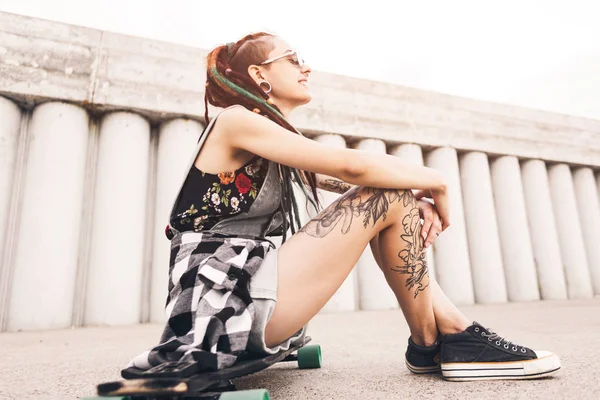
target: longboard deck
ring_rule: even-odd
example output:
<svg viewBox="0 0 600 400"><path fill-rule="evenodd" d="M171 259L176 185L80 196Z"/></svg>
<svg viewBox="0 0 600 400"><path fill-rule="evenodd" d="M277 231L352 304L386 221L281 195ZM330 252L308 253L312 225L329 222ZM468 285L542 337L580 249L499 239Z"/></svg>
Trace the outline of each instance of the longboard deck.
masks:
<svg viewBox="0 0 600 400"><path fill-rule="evenodd" d="M219 371L199 373L184 378L176 377L159 377L155 374L150 377L145 377L143 372L136 374L131 370L128 379L118 381L103 383L97 386L98 395L103 396L167 396L178 397L201 396L205 398L218 398L220 393L219 389L231 387L230 380L258 372L267 368L276 363L286 361L296 361L297 357L293 353L306 345L312 338L305 337L304 342L293 346L285 351L259 358L242 360L231 367Z"/></svg>

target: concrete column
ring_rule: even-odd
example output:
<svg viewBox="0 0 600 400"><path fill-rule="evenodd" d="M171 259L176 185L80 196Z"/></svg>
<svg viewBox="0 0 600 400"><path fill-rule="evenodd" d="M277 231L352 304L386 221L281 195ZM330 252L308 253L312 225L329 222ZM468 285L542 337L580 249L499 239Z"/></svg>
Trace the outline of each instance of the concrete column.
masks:
<svg viewBox="0 0 600 400"><path fill-rule="evenodd" d="M596 181L597 191L599 199L600 199L600 172L598 172L594 175L596 175Z"/></svg>
<svg viewBox="0 0 600 400"><path fill-rule="evenodd" d="M593 296L593 292L581 228L579 221L572 176L569 167L565 164L556 164L548 168L550 190L560 246L567 284L567 290L569 298L589 298Z"/></svg>
<svg viewBox="0 0 600 400"><path fill-rule="evenodd" d="M84 193L85 170L88 139L88 115L82 108L64 103L53 102L39 105L33 113L29 129L30 141L20 203L20 216L17 226L8 326L8 330L46 329L63 328L71 325L78 255L80 226Z"/></svg>
<svg viewBox="0 0 600 400"><path fill-rule="evenodd" d="M18 105L0 96L0 331L2 331L9 296L11 271L10 255L12 246L8 243L13 242L9 240L13 235L7 231L13 227L14 223L10 223L15 217L14 212L11 212L11 206L16 207L12 200L15 193L13 189L14 178L17 171L17 150L19 139L21 116L21 112Z"/></svg>
<svg viewBox="0 0 600 400"><path fill-rule="evenodd" d="M139 322L142 291L142 277L145 230L152 228L145 223L146 211L149 153L150 127L147 121L139 115L125 112L115 112L104 117L100 130L94 208L91 235L91 242L85 315L85 324L131 324Z"/></svg>
<svg viewBox="0 0 600 400"><path fill-rule="evenodd" d="M166 318L164 310L167 294L170 251L170 241L165 237L164 229L168 223L173 204L187 173L187 169L195 152L197 141L203 129L202 125L196 121L185 119L178 119L162 124L159 131L155 199L154 238L151 279L151 293L150 322L164 322Z"/></svg>
<svg viewBox="0 0 600 400"><path fill-rule="evenodd" d="M377 264L374 257L370 246L367 246L360 258L357 264L358 292L359 296L359 306L361 310L381 310L398 308L399 306L397 299L388 284L383 273ZM354 147L357 149L386 154L386 145L382 140L374 139L365 139L358 142Z"/></svg>
<svg viewBox="0 0 600 400"><path fill-rule="evenodd" d="M18 106L12 102L4 98L0 97L0 260L2 260L3 251L3 245L5 242L6 229L9 217L9 210L13 184L13 177L15 173L16 157L17 147L19 136L21 112Z"/></svg>
<svg viewBox="0 0 600 400"><path fill-rule="evenodd" d="M439 170L445 177L449 187L449 194L451 225L436 241L435 254L436 276L441 287L453 303L461 305L474 303L474 296L464 215L458 160L457 153L455 149L445 147L436 149L427 154L425 162L427 166Z"/></svg>
<svg viewBox="0 0 600 400"><path fill-rule="evenodd" d="M580 221L592 283L595 294L600 294L600 203L593 172L590 168L578 168L573 173L574 185Z"/></svg>
<svg viewBox="0 0 600 400"><path fill-rule="evenodd" d="M323 308L321 312L325 313L334 312L353 311L357 309L358 298L357 293L357 273L355 267L341 286ZM326 134L315 137L314 140L332 147L342 148L346 147L346 142L342 136L333 134ZM324 209L341 196L339 194L319 189L319 201ZM311 206L309 208L311 217L315 216Z"/></svg>
<svg viewBox="0 0 600 400"><path fill-rule="evenodd" d="M542 299L551 299L558 300L567 298L567 292L562 260L550 193L547 170L544 162L540 160L529 160L522 163L521 170L527 217L540 290Z"/></svg>
<svg viewBox="0 0 600 400"><path fill-rule="evenodd" d="M539 299L538 285L533 253L528 226L525 203L518 159L513 156L504 156L493 160L490 165L496 211L509 300L514 301L526 301Z"/></svg>
<svg viewBox="0 0 600 400"><path fill-rule="evenodd" d="M400 158L405 161L420 165L424 165L424 162L421 147L416 144L401 144L403 145L398 145L391 148L389 154L394 155ZM435 242L434 242L433 246L429 247L426 252L427 252L426 258L429 270L429 274L431 278L435 279L435 264L434 260Z"/></svg>
<svg viewBox="0 0 600 400"><path fill-rule="evenodd" d="M470 152L459 157L461 181L470 258L476 303L498 303L507 301L507 293L500 242L498 234L498 224L496 218L490 171L487 154L479 152Z"/></svg>

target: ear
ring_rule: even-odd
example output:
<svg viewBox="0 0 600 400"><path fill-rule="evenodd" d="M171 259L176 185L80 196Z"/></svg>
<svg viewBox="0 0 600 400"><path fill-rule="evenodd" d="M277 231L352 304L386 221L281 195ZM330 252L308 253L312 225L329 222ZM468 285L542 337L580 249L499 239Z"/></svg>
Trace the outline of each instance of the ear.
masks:
<svg viewBox="0 0 600 400"><path fill-rule="evenodd" d="M255 65L250 65L248 68L248 73L251 78L257 83L265 79L262 73L262 69L259 66Z"/></svg>

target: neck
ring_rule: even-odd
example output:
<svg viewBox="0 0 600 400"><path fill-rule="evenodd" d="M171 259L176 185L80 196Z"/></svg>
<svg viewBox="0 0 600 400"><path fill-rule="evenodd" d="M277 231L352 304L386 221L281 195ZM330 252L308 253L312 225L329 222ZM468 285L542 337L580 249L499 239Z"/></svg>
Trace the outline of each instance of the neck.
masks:
<svg viewBox="0 0 600 400"><path fill-rule="evenodd" d="M284 117L287 119L291 113L291 112L297 107L293 105L288 103L288 102L272 98L274 103L279 109Z"/></svg>

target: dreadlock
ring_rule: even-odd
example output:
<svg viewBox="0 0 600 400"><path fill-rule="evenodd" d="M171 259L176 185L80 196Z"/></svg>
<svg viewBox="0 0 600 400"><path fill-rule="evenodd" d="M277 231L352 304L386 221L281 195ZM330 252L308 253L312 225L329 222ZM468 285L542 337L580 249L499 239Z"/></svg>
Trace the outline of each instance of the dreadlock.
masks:
<svg viewBox="0 0 600 400"><path fill-rule="evenodd" d="M205 109L205 122L208 123L208 103L223 108L238 104L253 112L260 113L284 128L297 134L303 135L287 121L279 109L269 97L251 77L247 72L248 65L257 64L264 60L273 46L270 40L274 36L263 32L248 35L237 42L217 47L207 55L207 78L204 101ZM283 213L283 242L285 242L288 228L286 213L290 214L290 228L293 235L301 226L297 203L292 188L292 179L295 179L301 189L315 209L319 209L319 204L316 187L316 177L314 173L298 170L294 168L277 164L280 178L281 192L281 201L280 208ZM302 183L303 179L307 181L311 189L312 199ZM245 64L249 60L250 64Z"/></svg>

